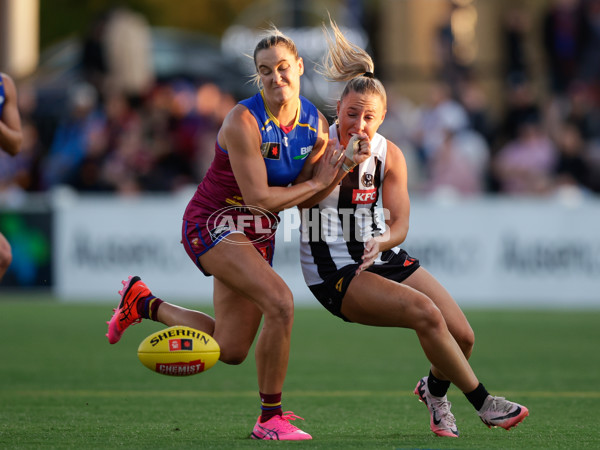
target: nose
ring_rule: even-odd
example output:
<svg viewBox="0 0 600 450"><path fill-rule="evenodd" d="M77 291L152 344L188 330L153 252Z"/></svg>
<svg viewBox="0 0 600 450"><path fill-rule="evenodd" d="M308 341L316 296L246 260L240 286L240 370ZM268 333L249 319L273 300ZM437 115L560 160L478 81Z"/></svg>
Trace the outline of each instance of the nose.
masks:
<svg viewBox="0 0 600 450"><path fill-rule="evenodd" d="M275 83L278 83L282 78L281 74L277 71L275 70L274 72L273 70L273 74L272 78Z"/></svg>
<svg viewBox="0 0 600 450"><path fill-rule="evenodd" d="M364 117L365 116L360 116L357 122L357 128L358 126L357 133L359 134L364 133L364 130L366 125L366 121Z"/></svg>

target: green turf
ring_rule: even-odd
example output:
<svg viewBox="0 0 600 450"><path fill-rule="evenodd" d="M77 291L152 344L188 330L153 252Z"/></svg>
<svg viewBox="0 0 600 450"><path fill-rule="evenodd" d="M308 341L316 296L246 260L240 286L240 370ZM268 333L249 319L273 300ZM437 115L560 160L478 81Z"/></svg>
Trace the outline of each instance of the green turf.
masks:
<svg viewBox="0 0 600 450"><path fill-rule="evenodd" d="M530 416L517 428L510 431L485 428L461 393L453 387L449 394L461 433L460 439L438 438L430 432L428 413L411 392L418 379L427 373L428 366L412 330L366 328L341 322L321 309L300 309L296 312L290 365L284 393L284 406L307 419L300 426L315 438L307 443L259 442L247 439L258 413L258 398L253 357L238 367L220 363L204 374L183 378L172 378L152 373L136 359L137 344L160 326L147 322L129 329L119 344L110 346L104 335L111 305L62 304L49 301L0 301L0 448L262 448L269 447L333 449L366 448L600 448L600 438L595 414L600 397L599 376L600 311L466 311L477 337L472 363L477 375L493 394L506 396L530 407Z"/></svg>

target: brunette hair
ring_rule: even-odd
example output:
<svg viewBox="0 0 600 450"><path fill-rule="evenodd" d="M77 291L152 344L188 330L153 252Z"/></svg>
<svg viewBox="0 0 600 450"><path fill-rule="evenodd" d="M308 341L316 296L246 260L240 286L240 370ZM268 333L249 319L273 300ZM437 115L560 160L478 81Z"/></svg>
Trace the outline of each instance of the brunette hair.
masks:
<svg viewBox="0 0 600 450"><path fill-rule="evenodd" d="M258 86L260 86L260 76L258 73L257 63L256 59L258 51L269 49L281 45L285 47L298 61L299 55L296 45L292 39L280 31L275 25L271 24L270 28L266 32L266 33L257 44L253 53L253 60L256 68L256 72L252 77L252 81Z"/></svg>

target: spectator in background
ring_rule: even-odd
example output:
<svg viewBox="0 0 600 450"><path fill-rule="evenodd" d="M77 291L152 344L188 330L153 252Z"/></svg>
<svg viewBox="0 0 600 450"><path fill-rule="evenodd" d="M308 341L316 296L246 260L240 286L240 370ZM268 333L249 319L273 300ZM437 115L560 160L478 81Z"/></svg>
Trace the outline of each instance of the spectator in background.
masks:
<svg viewBox="0 0 600 450"><path fill-rule="evenodd" d="M511 78L516 76L525 78L530 76L530 59L527 52L526 45L526 37L530 30L530 18L527 11L521 6L513 6L509 8L504 17L502 32L506 54L506 77Z"/></svg>
<svg viewBox="0 0 600 450"><path fill-rule="evenodd" d="M586 29L581 2L580 0L554 0L552 5L545 14L543 26L543 43L550 75L550 85L553 92L561 95L565 93L571 80L578 76L581 67L583 48L586 38Z"/></svg>
<svg viewBox="0 0 600 450"><path fill-rule="evenodd" d="M15 206L23 204L27 201L26 193L29 191L35 191L39 189L38 182L40 174L38 164L42 153L42 149L37 129L29 120L22 120L21 124L22 140L21 149L18 154L12 157L0 151L0 204Z"/></svg>
<svg viewBox="0 0 600 450"><path fill-rule="evenodd" d="M172 89L173 95L171 105L171 117L170 130L173 149L173 153L170 158L170 163L175 166L180 174L191 182L193 182L193 170L194 160L198 150L199 140L205 129L210 126L206 117L202 117L198 109L197 88L194 84L188 81L177 81L172 84ZM210 154L212 159L213 153L211 148Z"/></svg>
<svg viewBox="0 0 600 450"><path fill-rule="evenodd" d="M495 143L498 147L502 146L507 142L516 138L521 123L528 120L532 117L539 117L541 113L533 86L530 80L517 74L507 80L504 97L506 101L499 131L496 137Z"/></svg>
<svg viewBox="0 0 600 450"><path fill-rule="evenodd" d="M414 131L412 137L413 141L417 147L424 165L427 166L429 161L440 147L444 140L449 123L453 122L453 128L464 127L468 122L468 118L464 107L451 97L451 88L447 83L437 82L430 87L429 96L429 104L422 109Z"/></svg>
<svg viewBox="0 0 600 450"><path fill-rule="evenodd" d="M232 96L225 93L214 83L208 82L198 87L196 94L196 109L201 120L201 124L196 135L196 153L194 156L192 164L193 168L193 174L197 180L202 179L212 160L212 147L211 143L215 141L219 129L228 112L234 107L236 103Z"/></svg>
<svg viewBox="0 0 600 450"><path fill-rule="evenodd" d="M585 24L585 35L580 74L580 78L587 83L591 84L595 90L596 102L600 93L600 0L585 0L583 4L583 13Z"/></svg>
<svg viewBox="0 0 600 450"><path fill-rule="evenodd" d="M412 135L418 124L420 119L420 110L406 97L393 93L389 93L388 97L386 119L380 126L380 134L387 136L391 141L396 143L403 151L410 176L407 181L409 190L419 190L425 183L424 168L416 146L412 139Z"/></svg>
<svg viewBox="0 0 600 450"><path fill-rule="evenodd" d="M477 195L485 192L487 169L489 161L490 151L487 143L481 134L468 127L468 123L459 117L454 118L448 114L452 112L448 110L446 114L442 116L442 127L444 134L444 138L429 161L428 168L429 178L427 188L428 193L441 194Z"/></svg>
<svg viewBox="0 0 600 450"><path fill-rule="evenodd" d="M469 68L456 57L456 42L452 27L452 18L456 11L463 7L453 2L445 2L447 8L444 12L439 24L435 30L434 49L434 53L439 64L437 71L438 78L444 81L451 89L454 93L458 84L465 76Z"/></svg>
<svg viewBox="0 0 600 450"><path fill-rule="evenodd" d="M574 188L580 190L585 190L590 184L588 165L586 158L586 147L580 131L576 124L569 122L564 122L557 134L557 141L558 159L555 170L556 186L558 189L565 188Z"/></svg>
<svg viewBox="0 0 600 450"><path fill-rule="evenodd" d="M94 86L99 94L102 101L104 92L106 87L106 80L108 72L104 39L106 24L109 16L109 12L103 12L95 17L89 27L83 40L82 59L81 63L82 65L84 80Z"/></svg>
<svg viewBox="0 0 600 450"><path fill-rule="evenodd" d="M541 127L540 118L534 114L520 121L516 139L510 141L498 151L494 158L492 169L500 187L500 192L512 195L536 195L547 194L552 190L553 184L552 180L557 161L556 148L550 139L543 131Z"/></svg>
<svg viewBox="0 0 600 450"><path fill-rule="evenodd" d="M183 161L175 150L176 141L173 137L173 130L178 119L174 114L174 110L176 103L174 97L174 91L168 83L155 86L150 94L146 97L144 105L140 112L143 136L146 150L152 154L154 163L149 173L145 178L144 188L151 191L171 191L184 184L189 182L191 171L189 167L182 168Z"/></svg>
<svg viewBox="0 0 600 450"><path fill-rule="evenodd" d="M490 146L493 142L493 138L495 131L490 112L490 107L488 99L485 92L476 77L472 75L462 80L458 87L457 98L460 103L464 108L467 115L470 128L477 132L483 137Z"/></svg>
<svg viewBox="0 0 600 450"><path fill-rule="evenodd" d="M417 123L416 132L412 137L420 152L425 174L424 188L426 192L450 192L463 195L479 194L484 191L490 148L483 135L471 127L470 118L464 106L450 96L450 86L444 83L436 83L431 88L429 106L423 109ZM463 87L464 98L469 100L473 119L482 119L479 125L483 126L487 118L481 109L484 101L474 84L469 84L466 78L458 84Z"/></svg>
<svg viewBox="0 0 600 450"><path fill-rule="evenodd" d="M105 114L97 108L97 93L93 86L86 83L82 83L72 87L69 93L69 111L68 116L62 119L57 128L48 154L42 164L43 187L48 188L61 184L69 183L73 177L77 175L80 165L85 157L90 137L94 131L105 126Z"/></svg>
<svg viewBox="0 0 600 450"><path fill-rule="evenodd" d="M598 102L598 98L594 95L594 90L592 85L581 82L573 82L570 87L562 116L564 120L568 120L577 126L583 138L588 141L600 139L600 111Z"/></svg>
<svg viewBox="0 0 600 450"><path fill-rule="evenodd" d="M5 153L13 157L19 154L23 138L21 127L21 122L18 107L17 92L15 84L11 77L6 74L0 72L0 150L4 151L0 155L6 157ZM8 241L0 229L0 282L12 261L12 250ZM0 174L2 171L1 166L5 166L0 158Z"/></svg>

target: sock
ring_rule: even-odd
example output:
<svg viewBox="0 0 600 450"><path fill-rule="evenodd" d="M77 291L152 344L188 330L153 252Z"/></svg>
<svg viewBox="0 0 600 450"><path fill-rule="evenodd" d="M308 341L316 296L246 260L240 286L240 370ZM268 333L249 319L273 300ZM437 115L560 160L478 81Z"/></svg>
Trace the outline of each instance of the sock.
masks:
<svg viewBox="0 0 600 450"><path fill-rule="evenodd" d="M483 385L480 382L476 389L471 392L464 394L469 401L475 408L478 412L483 405L483 404L489 393Z"/></svg>
<svg viewBox="0 0 600 450"><path fill-rule="evenodd" d="M432 371L430 369L428 379L428 389L432 396L441 397L445 396L451 384L449 380L441 380L437 378L433 375Z"/></svg>
<svg viewBox="0 0 600 450"><path fill-rule="evenodd" d="M262 414L261 412L260 422L263 423L267 421L276 415L282 415L282 410L281 401L282 393L272 394L264 394L259 392L261 400L261 406Z"/></svg>
<svg viewBox="0 0 600 450"><path fill-rule="evenodd" d="M151 295L144 299L140 299L137 303L138 313L142 318L146 319L157 320L157 311L159 307L164 301L159 298L155 297Z"/></svg>

